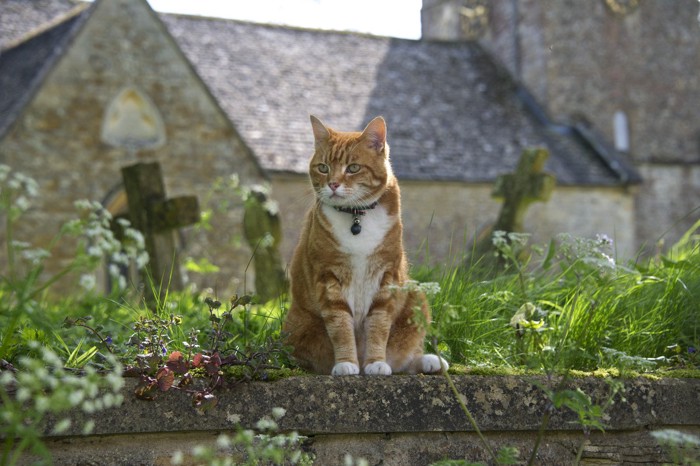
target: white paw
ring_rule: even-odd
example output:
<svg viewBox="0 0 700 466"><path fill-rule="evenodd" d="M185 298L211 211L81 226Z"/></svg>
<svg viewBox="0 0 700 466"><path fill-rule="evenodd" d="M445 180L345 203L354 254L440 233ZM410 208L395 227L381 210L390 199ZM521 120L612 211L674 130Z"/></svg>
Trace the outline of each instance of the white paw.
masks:
<svg viewBox="0 0 700 466"><path fill-rule="evenodd" d="M359 375L359 368L356 364L348 362L341 362L334 365L331 374L335 376L355 375Z"/></svg>
<svg viewBox="0 0 700 466"><path fill-rule="evenodd" d="M448 362L434 354L427 354L422 356L421 361L421 372L427 374L440 372L442 368L441 361L446 371L449 367Z"/></svg>
<svg viewBox="0 0 700 466"><path fill-rule="evenodd" d="M365 375L391 375L392 371L391 367L384 361L378 361L369 364L365 366L364 371Z"/></svg>

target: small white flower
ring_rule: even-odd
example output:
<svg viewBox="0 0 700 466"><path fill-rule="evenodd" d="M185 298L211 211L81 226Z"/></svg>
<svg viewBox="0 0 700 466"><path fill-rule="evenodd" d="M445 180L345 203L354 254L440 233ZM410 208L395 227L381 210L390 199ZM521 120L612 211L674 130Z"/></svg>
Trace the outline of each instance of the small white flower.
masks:
<svg viewBox="0 0 700 466"><path fill-rule="evenodd" d="M81 403L84 399L84 392L81 390L75 390L70 393L68 398L71 405L72 406L76 406Z"/></svg>
<svg viewBox="0 0 700 466"><path fill-rule="evenodd" d="M10 178L10 179L7 184L8 187L13 191L17 191L21 186L21 181L17 178L16 174L14 177Z"/></svg>
<svg viewBox="0 0 700 466"><path fill-rule="evenodd" d="M279 214L279 206L277 202L271 199L269 199L262 205L265 209L270 215L274 216Z"/></svg>
<svg viewBox="0 0 700 466"><path fill-rule="evenodd" d="M69 429L71 424L71 419L68 418L64 418L55 425L53 429L53 433L55 434L59 434L63 433Z"/></svg>
<svg viewBox="0 0 700 466"><path fill-rule="evenodd" d="M278 420L285 416L286 412L285 408L279 407L274 407L272 410L272 415L275 420Z"/></svg>
<svg viewBox="0 0 700 466"><path fill-rule="evenodd" d="M276 430L278 426L276 422L268 418L264 418L259 420L256 424L256 429L260 430L261 431L271 431Z"/></svg>
<svg viewBox="0 0 700 466"><path fill-rule="evenodd" d="M11 245L12 249L16 251L22 251L28 249L31 245L27 242L12 240Z"/></svg>
<svg viewBox="0 0 700 466"><path fill-rule="evenodd" d="M94 420L90 419L83 425L82 431L83 435L88 435L92 433L94 429L95 425L95 424Z"/></svg>
<svg viewBox="0 0 700 466"><path fill-rule="evenodd" d="M19 388L18 388L15 396L17 401L21 403L23 403L27 401L31 398L31 393L29 389L25 387L21 387Z"/></svg>
<svg viewBox="0 0 700 466"><path fill-rule="evenodd" d="M47 258L51 256L51 255L47 250L39 248L34 249L29 249L22 252L24 259L30 262L34 265L37 265L42 262Z"/></svg>
<svg viewBox="0 0 700 466"><path fill-rule="evenodd" d="M85 274L80 277L80 279L79 283L81 287L88 291L91 291L95 289L96 285L96 279L94 275L89 274Z"/></svg>
<svg viewBox="0 0 700 466"><path fill-rule="evenodd" d="M0 164L0 183L5 181L7 178L11 170L9 166L2 164Z"/></svg>
<svg viewBox="0 0 700 466"><path fill-rule="evenodd" d="M182 451L179 450L174 452L170 460L172 465L180 465L184 463L184 455Z"/></svg>
<svg viewBox="0 0 700 466"><path fill-rule="evenodd" d="M50 403L48 398L44 396L39 396L35 398L35 409L40 413L44 413L48 411L50 407Z"/></svg>
<svg viewBox="0 0 700 466"><path fill-rule="evenodd" d="M22 212L26 212L31 207L31 203L28 198L22 195L21 195L16 198L16 199L14 203L14 207L20 211Z"/></svg>
<svg viewBox="0 0 700 466"><path fill-rule="evenodd" d="M225 449L230 448L231 444L232 443L230 438L226 435L222 434L217 437L216 444L219 449Z"/></svg>
<svg viewBox="0 0 700 466"><path fill-rule="evenodd" d="M74 203L74 207L78 210L82 211L86 211L91 210L92 204L89 200L83 199L79 199L81 200L76 200Z"/></svg>
<svg viewBox="0 0 700 466"><path fill-rule="evenodd" d="M110 264L108 268L108 272L110 277L115 278L121 276L121 271L118 265L114 264Z"/></svg>
<svg viewBox="0 0 700 466"><path fill-rule="evenodd" d="M116 264L127 266L129 263L129 257L123 252L117 252L117 253L111 255L111 261Z"/></svg>
<svg viewBox="0 0 700 466"><path fill-rule="evenodd" d="M148 263L149 262L149 258L148 253L144 252L137 256L135 261L138 269L143 269Z"/></svg>

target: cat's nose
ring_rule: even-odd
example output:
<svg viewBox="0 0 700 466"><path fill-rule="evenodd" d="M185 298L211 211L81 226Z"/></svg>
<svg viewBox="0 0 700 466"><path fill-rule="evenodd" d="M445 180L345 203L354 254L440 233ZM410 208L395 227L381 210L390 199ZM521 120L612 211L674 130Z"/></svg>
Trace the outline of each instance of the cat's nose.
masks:
<svg viewBox="0 0 700 466"><path fill-rule="evenodd" d="M340 186L340 183L335 182L331 182L327 184L334 193Z"/></svg>

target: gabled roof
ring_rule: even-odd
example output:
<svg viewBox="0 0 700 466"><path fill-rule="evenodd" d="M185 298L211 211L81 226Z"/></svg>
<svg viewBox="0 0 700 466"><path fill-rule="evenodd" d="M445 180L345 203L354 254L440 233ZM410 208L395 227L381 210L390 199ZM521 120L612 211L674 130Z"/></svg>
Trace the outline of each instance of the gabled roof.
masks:
<svg viewBox="0 0 700 466"><path fill-rule="evenodd" d="M560 184L615 185L635 180L636 173L621 173L611 168L610 157L603 157L585 133L563 131L538 117L520 96L522 91L505 71L496 65L477 43L440 43L384 38L352 33L327 32L253 24L227 20L161 14L162 19L182 50L265 168L272 171L305 173L313 142L308 115L315 114L328 125L340 130L361 130L373 116L382 115L387 119L394 170L400 179L487 182L514 168L522 149L533 146L546 146L552 153L546 168L555 174ZM38 68L23 64L16 57L50 48L54 54L61 41L37 37L0 55L0 80L24 67L26 76ZM64 37L74 19L60 24L41 35ZM0 137L3 128L0 115Z"/></svg>
<svg viewBox="0 0 700 466"><path fill-rule="evenodd" d="M393 165L398 178L420 180L491 181L500 174L514 169L522 149L532 146L545 146L552 152L547 169L555 173L561 184L618 184L621 180L589 145L575 136L555 131L536 119L519 98L517 86L477 43L442 43L374 37L365 35L268 26L231 21L167 15L163 19L172 34L267 169L305 173L312 145L308 114L316 114L329 126L342 130L361 130L373 116L383 115L387 120Z"/></svg>

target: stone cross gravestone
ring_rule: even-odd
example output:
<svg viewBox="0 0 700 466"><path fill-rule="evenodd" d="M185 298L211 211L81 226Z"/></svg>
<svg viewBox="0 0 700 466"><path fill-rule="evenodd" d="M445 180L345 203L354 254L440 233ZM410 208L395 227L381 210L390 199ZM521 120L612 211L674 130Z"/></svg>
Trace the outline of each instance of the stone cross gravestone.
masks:
<svg viewBox="0 0 700 466"><path fill-rule="evenodd" d="M555 176L543 172L544 165L549 156L548 151L540 148L524 150L514 173L505 174L497 178L492 195L498 199L503 199L503 204L497 220L493 227L493 231L523 232L523 219L529 205L538 201L546 202L551 197L555 184Z"/></svg>
<svg viewBox="0 0 700 466"><path fill-rule="evenodd" d="M164 186L160 165L155 163L139 163L122 168L123 185L128 198L129 218L133 227L139 230L144 236L146 249L149 255L149 261L143 282L147 285L152 282L154 287L159 290L161 298L168 289L182 289L182 281L173 234L173 230L196 223L200 220L200 211L197 198L193 196L184 196L167 199ZM151 297L147 289L146 297Z"/></svg>
<svg viewBox="0 0 700 466"><path fill-rule="evenodd" d="M467 261L467 265L476 263L478 260L486 268L494 265L494 249L492 237L494 231L515 232L524 232L524 217L528 208L532 203L540 201L545 202L551 197L556 181L553 175L543 172L544 165L549 155L547 150L540 148L523 150L515 171L498 177L495 183L492 194L494 198L503 199L503 204L495 223L480 234L475 241L471 256Z"/></svg>

